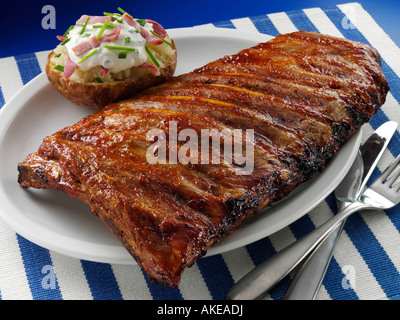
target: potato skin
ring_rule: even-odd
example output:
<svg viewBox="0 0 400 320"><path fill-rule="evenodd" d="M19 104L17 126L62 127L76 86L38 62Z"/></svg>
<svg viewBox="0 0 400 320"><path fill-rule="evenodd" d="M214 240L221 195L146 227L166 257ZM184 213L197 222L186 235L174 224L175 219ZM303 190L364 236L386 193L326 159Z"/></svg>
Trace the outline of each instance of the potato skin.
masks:
<svg viewBox="0 0 400 320"><path fill-rule="evenodd" d="M64 77L63 72L57 70L53 68L50 61L55 54L53 50L48 56L45 70L49 81L63 96L72 102L80 106L98 110L113 102L119 101L127 98L150 87L163 82L169 77L173 75L175 71L177 62L177 52L173 41L174 54L164 68L160 68L160 75L156 75L149 73L139 78L120 81L116 81L112 83L81 83Z"/></svg>

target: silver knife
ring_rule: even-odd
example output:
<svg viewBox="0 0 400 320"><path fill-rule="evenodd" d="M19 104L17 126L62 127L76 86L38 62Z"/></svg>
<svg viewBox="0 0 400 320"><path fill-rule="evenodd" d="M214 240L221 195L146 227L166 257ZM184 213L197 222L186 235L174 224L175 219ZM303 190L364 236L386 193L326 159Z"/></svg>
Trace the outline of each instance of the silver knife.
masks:
<svg viewBox="0 0 400 320"><path fill-rule="evenodd" d="M359 197L376 166L398 126L397 122L389 121L379 127L365 142L360 149L359 153L348 174L338 186L335 191L335 195L338 201L338 210L341 210L353 201ZM323 280L328 266L333 254L334 249L341 234L345 222L343 222L331 235L318 246L304 263L297 273L290 286L283 300L315 300ZM348 187L352 182L359 183L359 188L352 188L359 191L351 194ZM364 168L361 173L354 170L358 167ZM359 181L354 180L358 175Z"/></svg>

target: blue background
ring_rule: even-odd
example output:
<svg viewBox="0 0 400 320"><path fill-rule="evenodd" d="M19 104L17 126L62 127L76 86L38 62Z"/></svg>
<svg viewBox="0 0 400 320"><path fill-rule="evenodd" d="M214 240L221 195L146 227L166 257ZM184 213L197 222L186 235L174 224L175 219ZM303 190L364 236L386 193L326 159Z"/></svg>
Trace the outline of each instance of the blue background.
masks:
<svg viewBox="0 0 400 320"><path fill-rule="evenodd" d="M0 32L0 58L20 54L53 49L59 42L56 38L56 34L61 34L84 13L91 15L102 15L103 11L116 12L118 6L123 8L137 18L147 18L157 21L166 28L190 27L196 25L250 16L315 7L327 7L353 1L313 0L292 0L288 1L278 0L273 1L265 0L204 0L200 1L188 0L184 1L180 0L126 1L128 0L112 1L98 0L94 1L70 0L59 1L49 0L23 0L15 3L11 1L1 6L2 12L2 28ZM358 0L378 23L391 37L400 47L399 17L400 0ZM41 24L44 16L41 9L46 5L52 5L56 10L56 29L43 29Z"/></svg>

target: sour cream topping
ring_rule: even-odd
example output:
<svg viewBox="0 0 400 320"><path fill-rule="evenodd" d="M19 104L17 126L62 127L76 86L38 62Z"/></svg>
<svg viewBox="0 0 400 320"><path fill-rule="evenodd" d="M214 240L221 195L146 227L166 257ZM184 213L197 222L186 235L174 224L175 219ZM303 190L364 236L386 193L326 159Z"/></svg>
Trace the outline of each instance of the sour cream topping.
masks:
<svg viewBox="0 0 400 320"><path fill-rule="evenodd" d="M145 48L148 42L143 35L149 34L152 35L153 28L153 24L140 19L140 24L137 23L138 20L128 17L136 23L130 23L130 20L119 17L112 18L108 17L107 25L100 37L97 37L104 23L90 23L90 21L96 21L96 19L89 19L93 17L84 16L88 17L88 23L78 23L68 32L67 37L68 41L64 44L68 52L69 57L82 71L86 71L96 66L101 66L111 72L118 72L132 67L139 66L147 62L148 58ZM133 48L133 51L123 50L123 48ZM113 50L105 46L114 47ZM82 22L82 18L76 22ZM103 42L102 39L108 39ZM117 50L115 47L121 47Z"/></svg>

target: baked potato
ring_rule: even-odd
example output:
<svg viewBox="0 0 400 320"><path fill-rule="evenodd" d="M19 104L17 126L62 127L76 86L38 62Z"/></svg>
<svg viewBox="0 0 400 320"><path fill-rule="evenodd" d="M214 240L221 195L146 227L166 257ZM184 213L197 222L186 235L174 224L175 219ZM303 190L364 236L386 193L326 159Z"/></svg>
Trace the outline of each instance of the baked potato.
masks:
<svg viewBox="0 0 400 320"><path fill-rule="evenodd" d="M48 56L46 68L46 74L51 84L64 96L69 100L78 105L99 110L108 104L124 99L151 86L161 83L168 77L173 75L177 61L177 53L174 42L161 25L151 20L135 19L120 8L121 14L104 12L105 16L92 16L84 15L61 36L57 36L61 42Z"/></svg>

